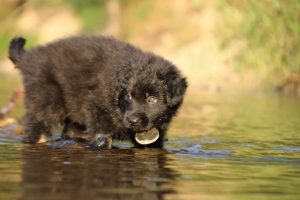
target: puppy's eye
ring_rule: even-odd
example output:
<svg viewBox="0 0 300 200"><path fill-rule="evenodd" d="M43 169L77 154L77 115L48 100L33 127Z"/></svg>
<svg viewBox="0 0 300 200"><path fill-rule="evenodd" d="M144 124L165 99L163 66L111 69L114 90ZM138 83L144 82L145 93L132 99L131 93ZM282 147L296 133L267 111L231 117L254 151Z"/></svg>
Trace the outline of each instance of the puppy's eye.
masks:
<svg viewBox="0 0 300 200"><path fill-rule="evenodd" d="M155 104L157 102L157 98L154 96L148 96L146 100L148 104Z"/></svg>

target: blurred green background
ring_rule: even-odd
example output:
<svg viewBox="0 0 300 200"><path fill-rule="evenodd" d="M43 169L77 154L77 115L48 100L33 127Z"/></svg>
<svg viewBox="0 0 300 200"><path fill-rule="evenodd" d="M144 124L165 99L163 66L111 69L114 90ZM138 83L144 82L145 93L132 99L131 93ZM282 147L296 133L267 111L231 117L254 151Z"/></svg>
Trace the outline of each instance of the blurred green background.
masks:
<svg viewBox="0 0 300 200"><path fill-rule="evenodd" d="M18 34L26 37L28 42L26 48L39 44L43 44L59 38L80 34L112 35L119 39L127 41L147 51L152 51L165 57L177 65L189 79L189 95L203 91L220 92L265 92L274 91L291 95L300 95L300 0L191 0L187 1L179 0L84 0L0 0L0 106L6 102L13 91L21 87L20 75L7 58L7 50L10 39Z"/></svg>

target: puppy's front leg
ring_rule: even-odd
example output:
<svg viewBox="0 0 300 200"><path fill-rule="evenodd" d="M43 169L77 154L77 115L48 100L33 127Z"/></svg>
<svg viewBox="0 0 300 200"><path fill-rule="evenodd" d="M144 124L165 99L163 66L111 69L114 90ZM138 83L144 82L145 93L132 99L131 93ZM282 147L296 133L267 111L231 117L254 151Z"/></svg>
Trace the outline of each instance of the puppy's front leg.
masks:
<svg viewBox="0 0 300 200"><path fill-rule="evenodd" d="M92 149L98 150L107 149L111 149L112 147L112 135L109 130L109 124L112 124L111 123L108 117L108 113L104 112L100 109L92 109L88 114L86 123L87 127L86 128L86 133L91 137L88 141L89 147Z"/></svg>

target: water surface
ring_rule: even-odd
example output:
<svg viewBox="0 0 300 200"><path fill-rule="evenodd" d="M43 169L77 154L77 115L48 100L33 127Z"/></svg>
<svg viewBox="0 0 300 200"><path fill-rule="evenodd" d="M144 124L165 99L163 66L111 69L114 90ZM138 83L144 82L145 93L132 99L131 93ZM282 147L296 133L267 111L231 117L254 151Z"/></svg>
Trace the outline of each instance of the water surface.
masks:
<svg viewBox="0 0 300 200"><path fill-rule="evenodd" d="M65 145L62 149L60 144L34 145L20 144L20 136L13 135L9 129L0 131L0 199L128 199L230 199L300 199L300 99L273 95L219 95L201 94L191 96L186 100L181 113L174 121L171 126L165 148L161 150L153 149L135 149L125 142L113 141L117 149L96 152L85 149L78 149Z"/></svg>

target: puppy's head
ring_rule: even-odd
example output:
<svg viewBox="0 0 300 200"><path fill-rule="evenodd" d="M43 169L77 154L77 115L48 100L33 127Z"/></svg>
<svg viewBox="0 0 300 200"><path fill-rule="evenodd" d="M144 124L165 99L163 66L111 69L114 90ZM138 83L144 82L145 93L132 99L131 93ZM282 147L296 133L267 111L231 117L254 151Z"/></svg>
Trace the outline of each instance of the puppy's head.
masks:
<svg viewBox="0 0 300 200"><path fill-rule="evenodd" d="M117 74L118 87L118 105L121 111L123 118L123 123L126 128L134 132L142 132L154 128L160 129L163 124L168 124L175 114L183 101L183 96L185 92L187 85L186 79L182 76L176 67L169 62L160 57L153 55L149 55L142 59L132 61L121 67Z"/></svg>

